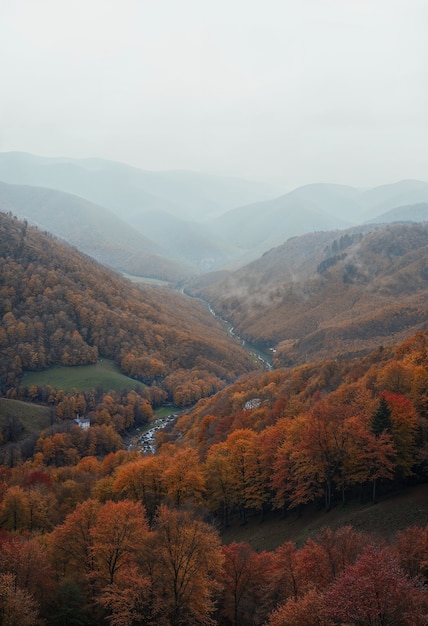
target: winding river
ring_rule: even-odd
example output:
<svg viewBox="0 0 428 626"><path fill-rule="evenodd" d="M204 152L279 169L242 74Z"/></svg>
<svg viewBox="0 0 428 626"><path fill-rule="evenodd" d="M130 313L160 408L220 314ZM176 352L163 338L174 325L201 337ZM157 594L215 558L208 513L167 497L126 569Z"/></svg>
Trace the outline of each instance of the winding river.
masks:
<svg viewBox="0 0 428 626"><path fill-rule="evenodd" d="M199 297L191 295L185 292L184 288L182 288L181 292L188 297L194 298L201 301L213 316L221 322L226 332L238 340L251 356L257 359L263 366L267 370L273 370L272 362L273 358L273 353L269 353L260 349L260 348L248 342L237 334L234 327L231 322L223 318L214 311L209 302Z"/></svg>
<svg viewBox="0 0 428 626"><path fill-rule="evenodd" d="M172 413L163 417L157 417L150 425L150 429L144 430L139 428L133 429L128 434L126 438L126 444L128 451L135 449L142 453L156 453L156 435L158 431L163 429L168 425L176 421L179 413ZM273 369L272 362L273 354L268 353L249 343L237 334L232 324L217 314L208 302L202 298L189 295L182 287L181 291L184 296L200 300L212 315L221 322L225 331L239 341L243 348L255 359L257 359L264 369L269 370Z"/></svg>

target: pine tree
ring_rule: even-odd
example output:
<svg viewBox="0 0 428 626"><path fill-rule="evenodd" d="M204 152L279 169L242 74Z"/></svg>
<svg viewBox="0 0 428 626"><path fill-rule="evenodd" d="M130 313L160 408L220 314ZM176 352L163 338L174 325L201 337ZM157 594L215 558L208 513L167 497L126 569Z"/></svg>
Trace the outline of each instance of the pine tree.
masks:
<svg viewBox="0 0 428 626"><path fill-rule="evenodd" d="M390 408L385 398L382 396L380 400L378 408L372 416L370 426L371 426L371 430L376 437L379 437L384 431L390 433L392 429L391 412Z"/></svg>

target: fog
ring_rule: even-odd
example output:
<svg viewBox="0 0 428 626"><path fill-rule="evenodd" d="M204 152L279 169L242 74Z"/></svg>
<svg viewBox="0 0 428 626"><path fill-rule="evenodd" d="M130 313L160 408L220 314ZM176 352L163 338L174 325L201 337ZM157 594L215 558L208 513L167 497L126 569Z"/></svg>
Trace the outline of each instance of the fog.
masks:
<svg viewBox="0 0 428 626"><path fill-rule="evenodd" d="M310 182L332 182L367 187L409 178L428 180L428 37L428 2L419 0L103 0L1 0L0 13L1 151L19 150L46 156L101 157L152 170L180 169L215 173L280 183L286 190Z"/></svg>

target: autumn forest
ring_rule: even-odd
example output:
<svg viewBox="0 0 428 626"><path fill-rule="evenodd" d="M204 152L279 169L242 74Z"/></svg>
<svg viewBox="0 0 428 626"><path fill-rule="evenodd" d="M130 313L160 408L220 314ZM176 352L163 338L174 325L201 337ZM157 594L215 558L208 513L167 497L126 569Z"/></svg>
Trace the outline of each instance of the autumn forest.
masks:
<svg viewBox="0 0 428 626"><path fill-rule="evenodd" d="M8 213L0 213L0 624L27 626L216 626L422 626L428 624L428 519L412 510L396 524L366 529L343 523L330 524L331 515L353 504L372 510L385 499L428 483L428 334L419 305L425 278L421 278L426 230L401 226L399 242L413 242L411 264L399 268L404 284L412 266L420 273L413 287L409 330L398 328L399 339L328 358L322 350L306 360L282 346L273 369L265 369L199 298L183 295L180 288L134 284L71 247ZM76 367L104 360L110 360L136 385L121 389L64 390L48 384L25 386L24 373L47 371L53 366ZM289 520L309 519L315 510L324 517L322 527L264 548L243 540L227 540L229 528L263 527L269 519L284 529ZM176 418L155 434L156 451L143 453L132 444L132 434L148 429L161 408L174 412ZM234 303L216 287L221 315L230 307L240 325L263 331L256 312L246 320L249 299ZM45 411L50 424L29 431L17 415L19 405ZM377 280L398 299L396 268L384 261L385 273ZM381 315L400 315L405 299L394 310L388 292ZM363 280L353 276L345 297L356 299ZM192 286L186 292L207 296L210 289ZM286 325L277 307L271 314L276 323ZM79 428L78 415L89 420L89 428ZM321 267L319 273L339 271L336 267ZM382 245L382 235L377 235L369 243ZM350 321L343 318L344 336ZM276 304L286 296L278 291Z"/></svg>

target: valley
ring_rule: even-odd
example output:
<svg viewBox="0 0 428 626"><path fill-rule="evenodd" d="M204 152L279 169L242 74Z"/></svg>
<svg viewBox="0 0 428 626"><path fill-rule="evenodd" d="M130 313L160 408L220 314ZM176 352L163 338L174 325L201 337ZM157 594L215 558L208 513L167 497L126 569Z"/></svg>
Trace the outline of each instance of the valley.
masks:
<svg viewBox="0 0 428 626"><path fill-rule="evenodd" d="M30 154L9 152L0 155L0 210L8 211L65 240L100 261L120 271L181 284L190 278L219 270L231 271L239 269L290 239L311 232L328 232L379 223L419 222L428 220L428 182L413 180L406 180L365 190L327 183L306 185L285 193L276 187L249 181L184 172L150 172L100 159L51 159Z"/></svg>
<svg viewBox="0 0 428 626"><path fill-rule="evenodd" d="M0 172L9 179L0 185L0 602L9 582L46 625L140 625L312 626L311 615L323 616L322 626L344 624L338 600L376 577L378 596L390 604L397 626L423 626L427 610L428 352L428 240L426 184L408 181L364 192L345 186L311 185L269 200L265 190L237 182L172 173L155 175L100 161L45 160L23 155L0 155ZM193 223L200 202L206 207L203 221ZM61 190L43 186L62 179ZM366 606L359 596L353 596L353 606ZM177 583L187 591L177 600ZM239 581L239 599L232 593ZM399 589L391 602L390 588ZM69 196L79 190L88 197Z"/></svg>

